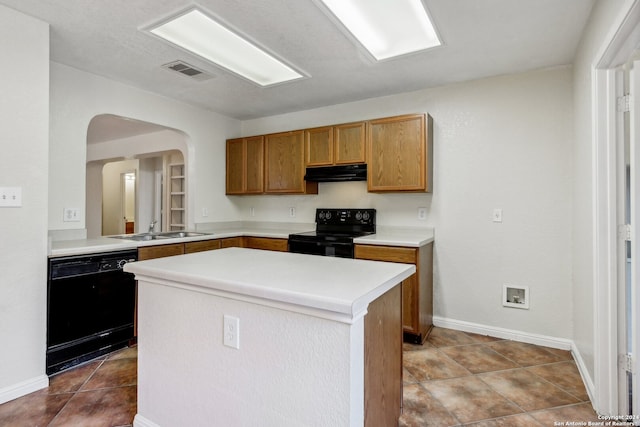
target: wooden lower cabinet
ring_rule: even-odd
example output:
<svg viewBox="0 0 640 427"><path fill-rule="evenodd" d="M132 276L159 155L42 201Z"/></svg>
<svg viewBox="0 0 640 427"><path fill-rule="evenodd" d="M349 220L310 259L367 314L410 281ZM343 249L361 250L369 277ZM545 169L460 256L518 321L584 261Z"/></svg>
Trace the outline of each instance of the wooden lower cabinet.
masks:
<svg viewBox="0 0 640 427"><path fill-rule="evenodd" d="M403 341L401 312L398 308L402 297L401 286L397 285L369 304L367 314L364 319L364 411L365 415L364 426L368 427L381 426L397 426L401 414L402 400L402 341Z"/></svg>
<svg viewBox="0 0 640 427"><path fill-rule="evenodd" d="M247 248L268 250L286 252L288 251L288 239L276 238L250 237L244 237L244 243L243 247Z"/></svg>
<svg viewBox="0 0 640 427"><path fill-rule="evenodd" d="M426 340L433 326L433 242L419 248L356 244L355 249L355 258L382 261L412 264L416 265L416 273L402 282L402 321L405 341L421 344Z"/></svg>
<svg viewBox="0 0 640 427"><path fill-rule="evenodd" d="M286 252L288 249L288 240L281 238L247 237L236 237L195 241L183 243L166 244L142 247L138 249L138 259L140 261L171 256L185 254L231 247L242 247Z"/></svg>

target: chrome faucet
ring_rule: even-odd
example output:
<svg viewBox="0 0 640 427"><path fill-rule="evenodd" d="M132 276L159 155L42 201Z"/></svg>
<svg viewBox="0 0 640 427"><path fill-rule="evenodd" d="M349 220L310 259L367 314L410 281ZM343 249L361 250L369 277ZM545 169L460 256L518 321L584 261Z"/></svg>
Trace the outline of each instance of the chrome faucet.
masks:
<svg viewBox="0 0 640 427"><path fill-rule="evenodd" d="M152 220L149 226L149 233L153 233L154 231L155 225L157 224L157 220Z"/></svg>

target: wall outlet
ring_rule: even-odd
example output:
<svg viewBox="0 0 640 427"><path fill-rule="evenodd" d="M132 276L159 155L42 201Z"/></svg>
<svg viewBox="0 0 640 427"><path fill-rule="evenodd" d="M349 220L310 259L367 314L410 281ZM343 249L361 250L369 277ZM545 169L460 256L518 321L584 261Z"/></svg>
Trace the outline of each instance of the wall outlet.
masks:
<svg viewBox="0 0 640 427"><path fill-rule="evenodd" d="M202 208L202 217L208 217L208 209L206 208Z"/></svg>
<svg viewBox="0 0 640 427"><path fill-rule="evenodd" d="M423 207L419 207L417 210L418 219L421 220L426 220L427 214L427 208Z"/></svg>
<svg viewBox="0 0 640 427"><path fill-rule="evenodd" d="M0 187L0 207L22 207L22 187Z"/></svg>
<svg viewBox="0 0 640 427"><path fill-rule="evenodd" d="M80 221L80 210L77 208L64 208L63 217L63 222L76 222Z"/></svg>
<svg viewBox="0 0 640 427"><path fill-rule="evenodd" d="M255 216L255 209L254 207L250 207L250 216L253 217Z"/></svg>
<svg viewBox="0 0 640 427"><path fill-rule="evenodd" d="M515 308L525 309L529 309L529 288L526 286L521 286L503 285L503 293L502 302L503 306Z"/></svg>
<svg viewBox="0 0 640 427"><path fill-rule="evenodd" d="M492 217L492 221L497 223L501 223L502 221L502 209L498 208L495 208L493 211Z"/></svg>
<svg viewBox="0 0 640 427"><path fill-rule="evenodd" d="M223 345L234 348L239 350L239 318L233 316L225 315L223 317Z"/></svg>
<svg viewBox="0 0 640 427"><path fill-rule="evenodd" d="M294 207L290 207L289 210L289 217L295 217L296 215L296 208Z"/></svg>

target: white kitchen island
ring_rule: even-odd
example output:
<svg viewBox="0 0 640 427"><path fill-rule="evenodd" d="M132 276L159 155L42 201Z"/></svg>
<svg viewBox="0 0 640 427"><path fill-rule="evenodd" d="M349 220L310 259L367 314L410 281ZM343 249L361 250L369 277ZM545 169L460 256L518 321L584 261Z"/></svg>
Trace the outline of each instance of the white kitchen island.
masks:
<svg viewBox="0 0 640 427"><path fill-rule="evenodd" d="M402 365L401 282L415 272L415 266L238 248L229 248L126 264L125 271L135 273L139 286L138 309L138 411L134 423L135 427L208 426L336 426L397 425L401 399ZM223 316L239 318L239 349L224 345Z"/></svg>

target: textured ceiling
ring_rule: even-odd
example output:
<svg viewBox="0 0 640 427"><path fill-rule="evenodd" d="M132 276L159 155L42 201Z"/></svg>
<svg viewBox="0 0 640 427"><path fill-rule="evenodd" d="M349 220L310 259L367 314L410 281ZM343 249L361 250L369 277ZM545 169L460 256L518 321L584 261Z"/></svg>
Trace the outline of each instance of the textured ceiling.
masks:
<svg viewBox="0 0 640 427"><path fill-rule="evenodd" d="M1 4L48 22L51 26L51 60L240 119L249 119L409 91L495 75L506 74L571 63L594 0L424 0L445 45L420 53L376 64L356 46L312 0L199 0L198 4L207 11L308 74L309 78L268 88L261 88L181 50L166 44L139 29L193 5L191 1L163 0L0 0ZM162 64L182 60L216 76L210 80L199 82L162 68Z"/></svg>

